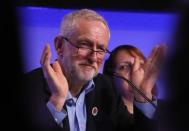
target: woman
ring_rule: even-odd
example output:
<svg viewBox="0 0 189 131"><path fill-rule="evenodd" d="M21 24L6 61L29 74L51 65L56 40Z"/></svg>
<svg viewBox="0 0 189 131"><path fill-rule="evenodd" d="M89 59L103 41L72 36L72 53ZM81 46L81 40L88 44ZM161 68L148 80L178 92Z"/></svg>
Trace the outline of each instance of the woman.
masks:
<svg viewBox="0 0 189 131"><path fill-rule="evenodd" d="M152 100L156 95L157 97L157 92L155 87L155 83L157 78L158 70L160 62L159 63L159 58L163 53L164 47L162 46L157 46L153 49L151 54L147 61L145 57L141 51L135 47L131 45L120 45L112 51L110 57L105 61L103 73L107 75L110 75L113 83L116 86L122 97L122 99L128 110L132 115L133 113L133 105L134 101L137 97L141 97L140 95L135 93L135 92L129 84L124 80L117 77L114 77L113 74L115 74L124 77L133 82L135 86L139 87L142 92L149 98ZM146 102L144 98L144 101L140 101L142 102Z"/></svg>

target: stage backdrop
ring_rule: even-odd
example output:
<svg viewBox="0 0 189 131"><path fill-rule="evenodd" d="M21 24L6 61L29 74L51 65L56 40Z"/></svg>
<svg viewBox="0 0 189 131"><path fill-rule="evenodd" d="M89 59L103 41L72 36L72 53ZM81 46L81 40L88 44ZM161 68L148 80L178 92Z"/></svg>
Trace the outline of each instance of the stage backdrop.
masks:
<svg viewBox="0 0 189 131"><path fill-rule="evenodd" d="M119 45L124 44L131 44L135 46L141 50L145 55L147 57L154 46L161 43L166 43L169 49L171 49L172 38L174 34L177 21L177 15L173 13L141 12L114 11L106 10L95 10L103 16L104 16L108 23L111 31L111 37L108 48L110 51ZM30 7L18 7L17 10L19 26L19 31L21 47L22 52L21 53L23 64L23 71L28 72L35 68L40 67L40 57L45 44L45 43L49 43L51 45L52 53L52 61L56 60L56 53L54 49L54 45L53 42L55 37L59 32L60 21L61 21L63 16L73 10L71 9L60 9L52 8ZM163 79L159 78L158 84L159 98L166 98L166 87L164 87L162 83Z"/></svg>

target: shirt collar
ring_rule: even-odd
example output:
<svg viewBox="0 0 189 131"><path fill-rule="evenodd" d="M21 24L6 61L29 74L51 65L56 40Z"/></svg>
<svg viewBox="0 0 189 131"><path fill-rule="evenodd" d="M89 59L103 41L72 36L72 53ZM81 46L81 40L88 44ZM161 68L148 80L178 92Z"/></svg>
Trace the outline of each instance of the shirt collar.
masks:
<svg viewBox="0 0 189 131"><path fill-rule="evenodd" d="M94 89L95 85L93 80L92 80L90 81L89 81L87 85L86 85L84 90L85 92L85 96L87 94Z"/></svg>
<svg viewBox="0 0 189 131"><path fill-rule="evenodd" d="M87 94L95 88L95 84L93 80L91 80L84 86L84 90L80 93L85 92L85 96ZM76 98L71 95L70 91L69 90L66 98L66 100L73 99L75 102Z"/></svg>

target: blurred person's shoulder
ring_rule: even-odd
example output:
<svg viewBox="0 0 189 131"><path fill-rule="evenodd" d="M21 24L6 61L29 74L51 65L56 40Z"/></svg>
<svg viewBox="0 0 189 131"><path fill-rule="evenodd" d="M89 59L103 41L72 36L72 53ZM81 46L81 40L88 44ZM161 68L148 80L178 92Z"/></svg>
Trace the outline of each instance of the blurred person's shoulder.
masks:
<svg viewBox="0 0 189 131"><path fill-rule="evenodd" d="M32 89L37 88L40 86L45 86L43 85L47 83L46 82L45 78L43 74L42 68L37 68L35 69L30 71L23 74L22 79L22 84L27 87L31 87Z"/></svg>
<svg viewBox="0 0 189 131"><path fill-rule="evenodd" d="M45 77L43 76L43 72L41 67L37 68L36 68L30 71L24 73L23 76L24 79L37 79Z"/></svg>
<svg viewBox="0 0 189 131"><path fill-rule="evenodd" d="M28 75L34 75L43 73L42 70L42 69L43 68L39 67L37 68L36 68L32 70L25 73L23 74Z"/></svg>

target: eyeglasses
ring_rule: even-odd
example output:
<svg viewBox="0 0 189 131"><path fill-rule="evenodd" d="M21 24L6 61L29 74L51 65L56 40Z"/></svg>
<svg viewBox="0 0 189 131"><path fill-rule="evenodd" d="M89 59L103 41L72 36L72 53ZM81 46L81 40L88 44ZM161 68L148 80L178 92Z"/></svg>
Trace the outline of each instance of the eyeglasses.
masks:
<svg viewBox="0 0 189 131"><path fill-rule="evenodd" d="M111 52L106 49L102 49L94 50L90 48L85 46L77 45L73 44L68 38L62 36L62 39L66 40L69 44L78 49L77 53L80 55L85 56L92 54L92 53L96 53L97 57L97 58L102 60L104 58L105 54L111 54L109 53Z"/></svg>

